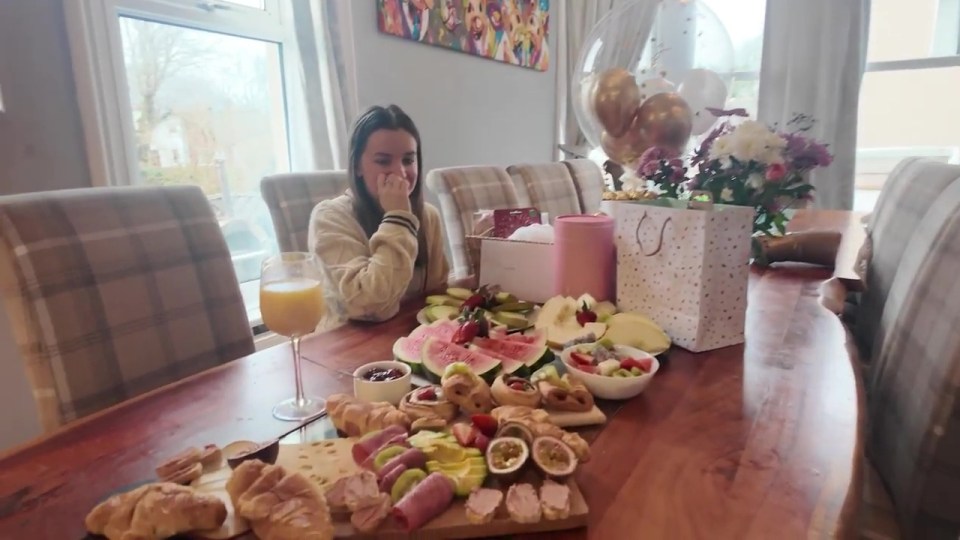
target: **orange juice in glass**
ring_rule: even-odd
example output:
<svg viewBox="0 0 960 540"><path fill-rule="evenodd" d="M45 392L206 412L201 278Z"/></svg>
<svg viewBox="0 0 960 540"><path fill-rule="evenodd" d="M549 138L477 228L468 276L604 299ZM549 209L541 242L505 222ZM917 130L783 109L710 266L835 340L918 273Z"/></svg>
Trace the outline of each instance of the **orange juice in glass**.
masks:
<svg viewBox="0 0 960 540"><path fill-rule="evenodd" d="M325 314L322 280L316 259L311 253L290 252L266 259L262 264L260 290L260 308L263 321L269 330L290 338L293 353L296 389L295 396L276 405L273 410L273 415L280 420L301 421L316 415L323 410L324 399L304 396L300 349L300 338L313 332Z"/></svg>

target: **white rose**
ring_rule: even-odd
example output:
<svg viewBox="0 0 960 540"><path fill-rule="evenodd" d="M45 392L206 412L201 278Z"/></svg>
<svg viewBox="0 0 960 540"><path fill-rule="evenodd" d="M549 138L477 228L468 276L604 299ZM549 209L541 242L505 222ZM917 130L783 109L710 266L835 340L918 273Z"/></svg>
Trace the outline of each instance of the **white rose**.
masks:
<svg viewBox="0 0 960 540"><path fill-rule="evenodd" d="M712 144L709 155L710 159L718 159L730 156L732 150L731 145L731 135L727 134L719 137Z"/></svg>
<svg viewBox="0 0 960 540"><path fill-rule="evenodd" d="M729 202L733 200L733 190L730 188L724 188L721 192L720 197L721 201Z"/></svg>
<svg viewBox="0 0 960 540"><path fill-rule="evenodd" d="M748 178L746 182L748 186L758 190L762 189L764 185L765 180L764 176L758 173L752 173Z"/></svg>

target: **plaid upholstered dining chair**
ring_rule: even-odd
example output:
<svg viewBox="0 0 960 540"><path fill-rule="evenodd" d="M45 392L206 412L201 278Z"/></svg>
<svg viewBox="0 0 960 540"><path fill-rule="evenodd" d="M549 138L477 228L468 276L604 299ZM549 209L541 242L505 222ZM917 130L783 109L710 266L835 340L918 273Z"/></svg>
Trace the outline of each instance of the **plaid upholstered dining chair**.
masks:
<svg viewBox="0 0 960 540"><path fill-rule="evenodd" d="M569 169L581 206L582 213L593 214L599 212L605 185L604 173L599 165L588 159L574 159L561 162Z"/></svg>
<svg viewBox="0 0 960 540"><path fill-rule="evenodd" d="M253 338L227 246L209 202L197 186L94 188L0 197L0 285L18 346L24 359L44 431L48 430L161 386L254 352Z"/></svg>
<svg viewBox="0 0 960 540"><path fill-rule="evenodd" d="M581 205L576 187L568 169L562 162L554 163L528 164L511 165L507 169L507 173L513 178L514 184L524 186L529 197L530 205L536 208L542 213L548 213L552 222L558 215L581 214Z"/></svg>
<svg viewBox="0 0 960 540"><path fill-rule="evenodd" d="M280 174L266 177L261 181L261 192L270 212L281 251L309 251L308 244L309 221L313 208L322 201L336 197L344 193L350 186L346 171L324 171L320 172Z"/></svg>
<svg viewBox="0 0 960 540"><path fill-rule="evenodd" d="M920 213L912 219L910 231L886 236L904 247L899 253L899 268L891 280L879 327L885 329L874 342L873 359L869 367L867 388L869 420L868 456L889 490L904 538L960 538L960 361L960 282L956 279L960 268L960 180L953 180L921 209L909 201L894 213ZM880 262L875 257L887 249L876 239L872 266ZM943 178L950 176L945 169L937 167ZM913 162L913 166L929 167L930 163ZM960 167L953 166L954 174L960 175ZM931 178L917 178L918 184Z"/></svg>
<svg viewBox="0 0 960 540"><path fill-rule="evenodd" d="M426 186L439 197L440 207L452 259L453 277L458 279L476 275L480 261L472 261L466 246L466 236L472 233L475 212L482 210L491 210L517 207L518 201L516 190L510 177L505 170L497 167L460 167L431 170L426 177Z"/></svg>
<svg viewBox="0 0 960 540"><path fill-rule="evenodd" d="M875 346L884 341L885 329L881 321L892 285L898 274L905 272L904 254L914 237L921 222L931 206L950 185L960 180L960 166L947 164L919 158L908 158L900 163L890 174L867 224L868 237L861 254L864 266L861 270L866 283L866 290L860 297L853 330L864 359L870 359ZM900 281L912 282L912 276L906 276Z"/></svg>

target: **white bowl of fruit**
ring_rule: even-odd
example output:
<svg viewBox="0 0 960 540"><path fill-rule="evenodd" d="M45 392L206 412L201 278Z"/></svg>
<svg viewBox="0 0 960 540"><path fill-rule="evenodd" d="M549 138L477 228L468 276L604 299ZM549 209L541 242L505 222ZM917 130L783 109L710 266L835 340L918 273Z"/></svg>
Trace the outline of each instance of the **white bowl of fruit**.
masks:
<svg viewBox="0 0 960 540"><path fill-rule="evenodd" d="M563 362L584 384L593 395L601 399L620 400L632 398L644 391L660 367L660 363L653 355L635 348L606 343L602 342L574 345L562 351L561 358Z"/></svg>

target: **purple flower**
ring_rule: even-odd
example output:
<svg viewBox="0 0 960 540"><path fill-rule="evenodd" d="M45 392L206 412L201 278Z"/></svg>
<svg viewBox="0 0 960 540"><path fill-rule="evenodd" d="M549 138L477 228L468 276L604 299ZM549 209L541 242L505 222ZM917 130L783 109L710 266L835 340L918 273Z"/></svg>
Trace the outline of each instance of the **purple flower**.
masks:
<svg viewBox="0 0 960 540"><path fill-rule="evenodd" d="M812 169L818 167L825 167L830 165L834 159L825 145L798 133L788 133L783 135L787 144L784 152L786 159L792 168L803 171Z"/></svg>
<svg viewBox="0 0 960 540"><path fill-rule="evenodd" d="M682 167L678 167L673 169L671 174L670 181L678 184L684 181L686 178L685 174L686 170Z"/></svg>
<svg viewBox="0 0 960 540"><path fill-rule="evenodd" d="M664 148L657 146L653 146L644 151L640 158L641 167L651 162L658 162L661 160L669 158L668 151Z"/></svg>
<svg viewBox="0 0 960 540"><path fill-rule="evenodd" d="M642 176L647 177L652 177L657 174L660 168L660 160L653 160L651 161L647 161L642 164L640 168L640 172Z"/></svg>
<svg viewBox="0 0 960 540"><path fill-rule="evenodd" d="M675 169L682 169L683 167L683 162L681 159L677 158L673 158L668 162L669 166Z"/></svg>

